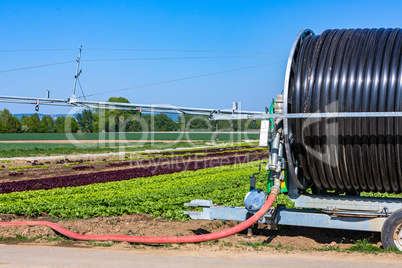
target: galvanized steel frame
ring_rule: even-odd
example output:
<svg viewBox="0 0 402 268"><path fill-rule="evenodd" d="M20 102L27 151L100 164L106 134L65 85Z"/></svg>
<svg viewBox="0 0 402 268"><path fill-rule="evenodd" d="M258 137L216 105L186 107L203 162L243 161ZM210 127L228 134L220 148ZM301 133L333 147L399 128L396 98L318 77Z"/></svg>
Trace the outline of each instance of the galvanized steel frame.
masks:
<svg viewBox="0 0 402 268"><path fill-rule="evenodd" d="M368 214L364 212L354 211L355 213L348 216L339 216L323 211L312 209L297 209L273 208L257 221L260 223L268 224L273 230L278 226L284 226L282 225L309 227L337 229L380 232L384 223L388 217L374 214ZM197 207L203 207L202 212L186 211L185 214L190 216L193 220L221 220L244 221L253 215L253 214L243 207L227 207L214 205L211 200L194 200L184 206Z"/></svg>

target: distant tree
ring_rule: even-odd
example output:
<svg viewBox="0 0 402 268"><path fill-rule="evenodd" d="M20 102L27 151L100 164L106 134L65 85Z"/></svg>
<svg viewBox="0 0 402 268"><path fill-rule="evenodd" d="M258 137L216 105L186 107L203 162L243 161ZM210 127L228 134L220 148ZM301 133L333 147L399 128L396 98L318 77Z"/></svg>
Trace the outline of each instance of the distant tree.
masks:
<svg viewBox="0 0 402 268"><path fill-rule="evenodd" d="M42 118L41 123L41 132L46 133L54 133L55 131L54 122L52 117L48 115L44 115Z"/></svg>
<svg viewBox="0 0 402 268"><path fill-rule="evenodd" d="M160 131L177 131L178 129L178 127L176 123L169 117L165 114L158 114L154 116L155 128L155 130Z"/></svg>
<svg viewBox="0 0 402 268"><path fill-rule="evenodd" d="M8 109L3 109L0 113L0 121L4 124L6 123L9 117L12 117L12 115Z"/></svg>
<svg viewBox="0 0 402 268"><path fill-rule="evenodd" d="M1 111L0 114L1 130L0 128L1 133L9 133L8 125L8 121L12 116L12 114L8 111L10 110L5 109Z"/></svg>
<svg viewBox="0 0 402 268"><path fill-rule="evenodd" d="M183 125L183 122L187 130L195 129L200 130L211 130L212 125L209 121L207 117L208 116L193 115L189 115L185 114L187 115L180 115L177 120L180 127L181 129Z"/></svg>
<svg viewBox="0 0 402 268"><path fill-rule="evenodd" d="M54 122L54 124L55 132L60 133L64 133L65 131L65 118L67 117L63 116L60 116L62 117L58 117Z"/></svg>
<svg viewBox="0 0 402 268"><path fill-rule="evenodd" d="M71 117L67 117L65 118L64 127L64 132L69 133L73 133L77 132L78 128L78 124L75 118Z"/></svg>
<svg viewBox="0 0 402 268"><path fill-rule="evenodd" d="M8 118L7 123L8 133L20 133L21 131L21 126L20 122L18 118L14 116Z"/></svg>
<svg viewBox="0 0 402 268"><path fill-rule="evenodd" d="M0 132L3 133L17 133L21 132L21 125L17 117L13 116L7 109L4 109L4 110L0 112L0 121L1 123L0 128Z"/></svg>
<svg viewBox="0 0 402 268"><path fill-rule="evenodd" d="M218 123L218 127L219 131L232 131L233 129L232 124L231 126L232 121L226 120L219 120Z"/></svg>
<svg viewBox="0 0 402 268"><path fill-rule="evenodd" d="M110 97L107 102L111 102L126 103L130 103L129 100L123 97ZM115 110L110 110L113 111L117 111Z"/></svg>
<svg viewBox="0 0 402 268"><path fill-rule="evenodd" d="M95 121L95 130L98 124L98 132L117 132L122 130L125 131L129 131L130 127L126 119L139 113L134 110L113 110L104 109L100 110L97 110L98 117ZM108 102L131 103L125 98L123 97L112 97L108 99ZM132 108L135 109L135 107Z"/></svg>
<svg viewBox="0 0 402 268"><path fill-rule="evenodd" d="M153 129L151 129L154 123L153 120L153 116L152 118L151 114L142 114L141 118L143 119L148 127L148 131L149 131L153 130ZM142 127L140 131L144 131L142 129ZM155 128L154 131L155 130L156 130Z"/></svg>
<svg viewBox="0 0 402 268"><path fill-rule="evenodd" d="M23 116L22 116L20 121L21 123L21 131L24 132L29 132L29 127L28 127L29 125L30 117L25 115Z"/></svg>
<svg viewBox="0 0 402 268"><path fill-rule="evenodd" d="M28 122L28 129L30 133L37 133L41 132L41 122L39 118L38 114L34 113L36 114L31 115Z"/></svg>
<svg viewBox="0 0 402 268"><path fill-rule="evenodd" d="M79 128L78 129L78 124L75 118L71 117L67 117L72 119L70 121L71 128L71 132L75 133L77 132Z"/></svg>
<svg viewBox="0 0 402 268"><path fill-rule="evenodd" d="M95 110L93 113L93 132L98 133L99 131L99 113Z"/></svg>
<svg viewBox="0 0 402 268"><path fill-rule="evenodd" d="M94 117L92 111L88 109L89 110L85 109L87 110L83 110L83 112L79 114L77 114L77 122L79 127L82 132L93 132L94 130Z"/></svg>
<svg viewBox="0 0 402 268"><path fill-rule="evenodd" d="M140 123L141 117L138 115L136 115L132 117L132 120L129 120L126 125L125 127L125 131L130 132L135 132L146 131L143 128L142 124Z"/></svg>

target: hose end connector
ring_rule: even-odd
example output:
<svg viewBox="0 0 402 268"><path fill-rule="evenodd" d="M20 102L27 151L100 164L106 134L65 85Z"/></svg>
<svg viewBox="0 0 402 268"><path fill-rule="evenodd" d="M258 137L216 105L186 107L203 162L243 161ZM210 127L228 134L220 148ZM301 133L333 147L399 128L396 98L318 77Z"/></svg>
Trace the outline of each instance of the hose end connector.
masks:
<svg viewBox="0 0 402 268"><path fill-rule="evenodd" d="M270 192L270 193L276 195L274 196L278 196L281 192L281 188L279 186L275 185L271 187Z"/></svg>

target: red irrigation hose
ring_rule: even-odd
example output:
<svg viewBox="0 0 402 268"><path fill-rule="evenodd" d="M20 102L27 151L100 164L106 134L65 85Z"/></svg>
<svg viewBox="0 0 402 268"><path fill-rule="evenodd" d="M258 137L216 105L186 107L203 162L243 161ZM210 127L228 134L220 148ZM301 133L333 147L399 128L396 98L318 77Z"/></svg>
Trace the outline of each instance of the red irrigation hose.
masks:
<svg viewBox="0 0 402 268"><path fill-rule="evenodd" d="M246 221L229 229L213 233L203 235L187 236L175 237L177 236L159 237L133 236L121 235L85 235L72 232L54 223L45 221L8 222L0 222L0 226L46 226L63 235L72 239L88 241L92 240L105 241L112 241L136 243L149 244L183 243L201 242L218 239L235 234L249 227L264 215L270 208L275 200L276 196L275 194L270 194L266 202L260 210Z"/></svg>

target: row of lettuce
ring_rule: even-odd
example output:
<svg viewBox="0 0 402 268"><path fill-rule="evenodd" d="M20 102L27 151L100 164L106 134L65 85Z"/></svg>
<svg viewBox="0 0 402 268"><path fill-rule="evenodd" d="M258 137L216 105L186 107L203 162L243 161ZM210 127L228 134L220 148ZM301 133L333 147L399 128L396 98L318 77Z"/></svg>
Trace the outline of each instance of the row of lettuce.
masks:
<svg viewBox="0 0 402 268"><path fill-rule="evenodd" d="M165 174L170 174L190 170L196 170L227 165L231 165L239 163L246 163L267 158L266 154L262 156L238 155L237 156L214 159L210 159L199 161L172 161L158 165L154 165L116 170L103 171L90 173L54 177L38 179L24 180L0 183L0 193L8 193L24 191L60 188L65 187L75 187L85 185L115 181L129 180L135 178L144 177L148 177Z"/></svg>
<svg viewBox="0 0 402 268"><path fill-rule="evenodd" d="M16 192L0 195L0 213L17 214L22 214L30 216L37 216L45 214L55 217L68 219L75 218L87 218L103 216L115 216L127 214L145 213L170 219L189 219L183 213L186 209L183 204L194 199L210 199L219 205L242 206L245 194L249 189L249 175L258 169L259 161L186 171L149 177L144 176L129 180L92 184L84 186L59 188L48 190L43 190ZM265 189L267 172L263 172L257 178L257 187ZM278 202L285 203L291 202L281 195Z"/></svg>

